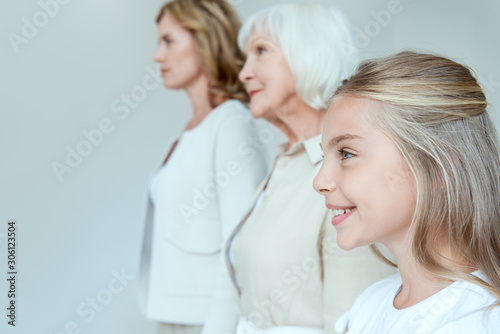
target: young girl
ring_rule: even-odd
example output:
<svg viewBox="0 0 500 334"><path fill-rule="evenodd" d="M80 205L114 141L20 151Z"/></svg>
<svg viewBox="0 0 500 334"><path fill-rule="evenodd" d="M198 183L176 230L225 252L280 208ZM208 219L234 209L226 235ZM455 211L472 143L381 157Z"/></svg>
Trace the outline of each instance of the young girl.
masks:
<svg viewBox="0 0 500 334"><path fill-rule="evenodd" d="M495 128L486 110L487 102L484 94L470 70L446 58L411 52L404 52L388 58L363 63L355 74L338 89L332 100L326 118L322 141L324 162L314 182L315 191L325 196L327 207L333 211L332 223L337 231L337 242L345 250L381 242L395 255L400 273L372 285L356 301L353 307L336 322L335 328L338 333L500 333L500 161Z"/></svg>

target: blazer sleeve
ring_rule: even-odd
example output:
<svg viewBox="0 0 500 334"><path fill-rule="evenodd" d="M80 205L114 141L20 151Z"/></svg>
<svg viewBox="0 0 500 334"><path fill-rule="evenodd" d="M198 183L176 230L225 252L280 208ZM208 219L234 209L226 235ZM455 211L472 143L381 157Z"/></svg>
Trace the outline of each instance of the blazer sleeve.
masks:
<svg viewBox="0 0 500 334"><path fill-rule="evenodd" d="M362 247L349 251L344 251L337 245L336 238L336 230L331 224L331 215L327 212L323 223L320 240L320 253L322 258L323 270L323 308L324 328L325 334L335 334L334 326L337 319L350 309L357 297L367 288L374 283L396 272L396 269L391 267L377 259L368 247Z"/></svg>
<svg viewBox="0 0 500 334"><path fill-rule="evenodd" d="M146 214L143 231L143 237L141 255L139 259L138 278L138 293L140 308L143 314L146 314L147 304L147 299L149 279L150 268L151 260L151 251L153 227L153 218L154 206L148 194L147 196L147 203Z"/></svg>
<svg viewBox="0 0 500 334"><path fill-rule="evenodd" d="M216 176L220 184L218 196L221 224L222 241L224 246L234 229L238 224L251 204L255 191L267 173L266 152L251 149L251 138L258 136L252 119L247 115L235 114L222 121L217 131L214 164ZM239 317L236 305L237 297L225 260L224 250L220 254L218 276L215 289L212 297L207 317L202 334L234 334Z"/></svg>

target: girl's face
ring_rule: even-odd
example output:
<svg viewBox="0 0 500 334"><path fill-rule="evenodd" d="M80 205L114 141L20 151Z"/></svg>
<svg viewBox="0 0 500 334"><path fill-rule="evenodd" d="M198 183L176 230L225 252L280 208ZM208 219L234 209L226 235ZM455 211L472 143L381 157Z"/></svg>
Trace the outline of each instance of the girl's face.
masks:
<svg viewBox="0 0 500 334"><path fill-rule="evenodd" d="M247 55L246 63L239 74L239 78L245 85L251 100L251 104L250 108L252 115L256 118L260 118L271 119L276 118L275 112L279 109L284 107L293 97L297 95L294 78L283 53L280 47L272 40L267 36L257 33L253 33L247 45L245 51Z"/></svg>
<svg viewBox="0 0 500 334"><path fill-rule="evenodd" d="M337 241L340 247L347 250L380 242L385 244L392 252L408 243L408 234L414 213L416 198L416 186L413 175L395 143L385 134L373 126L368 116L370 112L377 112L380 107L376 102L363 98L347 96L335 97L326 115L321 146L324 152L324 160L320 170L314 181L314 187L318 193L325 196L326 204L333 213L332 223L337 231Z"/></svg>
<svg viewBox="0 0 500 334"><path fill-rule="evenodd" d="M202 67L198 51L193 37L190 31L184 28L174 17L167 13L163 16L158 25L158 29L159 43L158 48L154 55L154 61L160 64L162 76L164 79L164 86L171 89L186 89L198 81L199 79L204 77L204 73Z"/></svg>

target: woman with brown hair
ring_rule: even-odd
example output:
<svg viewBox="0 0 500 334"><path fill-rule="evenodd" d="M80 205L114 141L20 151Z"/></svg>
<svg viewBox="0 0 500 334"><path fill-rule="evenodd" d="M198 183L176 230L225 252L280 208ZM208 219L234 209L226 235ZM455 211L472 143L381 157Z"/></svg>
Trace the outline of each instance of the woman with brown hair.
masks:
<svg viewBox="0 0 500 334"><path fill-rule="evenodd" d="M150 187L148 208L139 276L142 302L147 317L158 322L158 333L208 333L221 334L232 329L236 321L236 310L230 307L225 310L223 305L232 305L222 300L231 296L213 296L214 286L230 285L221 250L229 234L242 217L244 209L251 200L251 196L267 172L265 158L248 149L249 142L257 133L251 116L244 104L249 101L243 85L238 81L238 74L244 62L244 57L237 45L237 32L241 24L233 8L224 0L175 0L163 5L157 17L159 45L153 59L160 65L165 88L184 90L190 98L193 110L192 116L178 140L174 142L163 164L154 175ZM228 323L213 322L203 327L210 313L224 313Z"/></svg>

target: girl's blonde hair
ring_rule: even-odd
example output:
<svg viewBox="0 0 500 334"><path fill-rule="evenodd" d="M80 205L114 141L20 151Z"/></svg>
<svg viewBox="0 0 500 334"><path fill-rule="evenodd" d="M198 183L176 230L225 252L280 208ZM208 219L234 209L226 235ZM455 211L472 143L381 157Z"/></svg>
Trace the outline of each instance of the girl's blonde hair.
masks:
<svg viewBox="0 0 500 334"><path fill-rule="evenodd" d="M414 257L420 265L435 276L454 281L467 281L480 285L489 290L500 302L500 167L499 150L495 128L486 110L487 102L484 93L469 69L449 59L433 55L406 51L380 60L366 61L359 66L357 71L349 80L345 80L333 96L345 95L362 97L378 101L382 107L371 115L379 128L394 140L413 173L417 184L417 199L413 223L414 233L411 251ZM453 262L441 252L443 239L447 250L458 256L460 263ZM485 276L486 281L469 274L473 270L478 270Z"/></svg>
<svg viewBox="0 0 500 334"><path fill-rule="evenodd" d="M232 6L226 0L174 0L166 3L160 10L155 21L159 23L165 14L172 15L180 24L191 32L195 40L202 64L210 80L211 103L214 104L215 100L237 99L245 103L249 101L245 88L238 78L239 72L243 66L245 61L244 53L239 48L237 42L237 35L241 25L241 21Z"/></svg>

